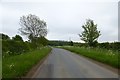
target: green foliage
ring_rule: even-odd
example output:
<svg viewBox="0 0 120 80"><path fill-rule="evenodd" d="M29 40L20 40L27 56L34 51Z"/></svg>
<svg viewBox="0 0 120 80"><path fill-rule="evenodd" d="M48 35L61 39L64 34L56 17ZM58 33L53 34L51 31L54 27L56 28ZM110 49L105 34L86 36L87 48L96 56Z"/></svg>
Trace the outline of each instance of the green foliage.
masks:
<svg viewBox="0 0 120 80"><path fill-rule="evenodd" d="M3 70L2 74L2 77L5 78L11 78L22 77L23 76L35 65L48 54L51 50L51 48L47 47L43 47L45 48L39 49L32 51L19 55L7 57L3 58L3 60L2 65L3 67L2 72Z"/></svg>
<svg viewBox="0 0 120 80"><path fill-rule="evenodd" d="M4 57L7 56L13 55L17 55L28 51L31 50L42 47L42 46L46 46L48 44L48 40L44 37L43 36L39 37L37 37L33 38L33 42L27 42L29 41L24 42L21 36L17 35L14 37L13 36L11 40L9 37L10 36L8 36L4 34L3 33L4 36L2 40L2 52Z"/></svg>
<svg viewBox="0 0 120 80"><path fill-rule="evenodd" d="M39 37L38 39L38 43L44 46L46 46L48 44L48 40L44 37Z"/></svg>
<svg viewBox="0 0 120 80"><path fill-rule="evenodd" d="M2 40L10 40L10 37L9 36L2 33L2 34L0 34L1 35L2 35Z"/></svg>
<svg viewBox="0 0 120 80"><path fill-rule="evenodd" d="M21 41L23 40L22 37L21 37L18 35L17 35L14 37L13 37L12 41L9 37L9 35L8 37L7 35L3 37L2 42L2 54L3 52L2 56L6 57L5 56L13 55L17 55L23 53L27 51L29 51L29 46L28 48L29 44L28 46L25 42ZM3 35L5 35L4 33ZM7 37L6 38L6 36L7 36Z"/></svg>
<svg viewBox="0 0 120 80"><path fill-rule="evenodd" d="M95 25L93 21L93 20L88 19L85 25L82 26L82 27L84 30L80 36L80 34L78 35L82 38L80 39L84 41L87 43L88 43L89 46L94 46L97 41L98 37L102 34L99 33L101 32L97 30L97 24Z"/></svg>
<svg viewBox="0 0 120 80"><path fill-rule="evenodd" d="M120 68L120 64L119 66L120 62L118 60L118 56L120 56L118 52L119 51L114 51L105 49L97 48L91 48L85 47L87 48L83 47L61 47L63 48L71 51L76 53L90 58L104 63L112 66L116 68Z"/></svg>
<svg viewBox="0 0 120 80"><path fill-rule="evenodd" d="M119 50L120 52L120 42L114 42L110 43L108 42L100 43L96 42L95 48L96 47L104 49L118 51ZM86 44L88 43L76 43L78 42L74 43L74 46L81 47L90 47Z"/></svg>
<svg viewBox="0 0 120 80"><path fill-rule="evenodd" d="M69 41L50 41L49 40L48 45L53 46L66 46L71 45Z"/></svg>
<svg viewBox="0 0 120 80"><path fill-rule="evenodd" d="M30 45L32 49L33 48L36 49L34 48L39 48L43 46L47 46L48 45L48 41L45 37L41 36L42 37L35 37L31 43Z"/></svg>
<svg viewBox="0 0 120 80"><path fill-rule="evenodd" d="M70 46L73 46L73 41L70 41Z"/></svg>
<svg viewBox="0 0 120 80"><path fill-rule="evenodd" d="M19 41L23 41L22 37L19 35L14 36L16 37L12 37L12 40Z"/></svg>
<svg viewBox="0 0 120 80"><path fill-rule="evenodd" d="M116 51L120 50L120 42L114 42L112 43L107 42L103 43L99 43L98 46L98 47L107 49L112 50L118 50Z"/></svg>
<svg viewBox="0 0 120 80"><path fill-rule="evenodd" d="M2 44L2 48L3 56L12 55L17 55L27 51L29 51L29 49L27 45L26 44L26 43L19 41L15 41L11 40L5 41L3 39Z"/></svg>

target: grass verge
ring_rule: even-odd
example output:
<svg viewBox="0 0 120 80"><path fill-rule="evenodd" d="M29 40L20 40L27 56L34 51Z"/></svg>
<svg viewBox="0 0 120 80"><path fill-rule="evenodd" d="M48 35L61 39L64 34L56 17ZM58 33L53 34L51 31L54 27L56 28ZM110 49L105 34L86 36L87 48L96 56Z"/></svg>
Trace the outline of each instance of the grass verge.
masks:
<svg viewBox="0 0 120 80"><path fill-rule="evenodd" d="M115 68L119 68L120 70L120 64L119 66L120 63L118 59L118 56L120 56L117 51L113 51L99 48L92 48L78 47L60 47L62 48L70 51L73 52L77 53L77 54L85 56L95 60L109 65Z"/></svg>
<svg viewBox="0 0 120 80"><path fill-rule="evenodd" d="M2 60L0 56L0 79L2 78ZM0 55L1 56L1 55Z"/></svg>
<svg viewBox="0 0 120 80"><path fill-rule="evenodd" d="M44 48L43 48L39 50L32 51L27 53L22 53L24 54L9 57L3 58L2 67L3 65L2 70L2 77L5 78L12 78L24 76L30 69L42 59L51 51L51 48L47 47L46 47Z"/></svg>

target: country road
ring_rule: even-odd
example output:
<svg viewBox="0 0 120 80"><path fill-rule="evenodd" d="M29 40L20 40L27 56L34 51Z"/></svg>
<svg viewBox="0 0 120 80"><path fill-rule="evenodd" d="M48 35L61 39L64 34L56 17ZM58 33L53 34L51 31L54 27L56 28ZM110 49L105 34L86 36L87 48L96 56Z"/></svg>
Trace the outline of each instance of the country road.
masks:
<svg viewBox="0 0 120 80"><path fill-rule="evenodd" d="M55 48L53 48L52 52L50 54L47 58L41 65L37 70L33 76L31 77L34 78L118 78L118 75L115 73L107 69L92 62L87 59L83 58L83 57L76 54L63 49Z"/></svg>

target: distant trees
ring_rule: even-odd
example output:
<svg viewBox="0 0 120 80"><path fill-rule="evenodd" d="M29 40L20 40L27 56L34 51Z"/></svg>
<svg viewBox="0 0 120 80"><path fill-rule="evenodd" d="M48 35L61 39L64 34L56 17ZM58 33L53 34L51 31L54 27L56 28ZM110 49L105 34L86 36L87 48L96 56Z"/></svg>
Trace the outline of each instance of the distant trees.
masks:
<svg viewBox="0 0 120 80"><path fill-rule="evenodd" d="M35 48L39 47L40 43L39 43L41 39L43 43L44 42L43 39L47 41L48 40L44 39L47 34L47 25L45 21L41 20L40 19L39 17L35 15L29 14L30 15L20 17L20 25L23 27L19 28L19 32L20 31L22 35L24 35L28 36L29 40L33 45L34 49Z"/></svg>
<svg viewBox="0 0 120 80"><path fill-rule="evenodd" d="M57 41L58 40L54 41L48 41L48 45L53 46L73 46L74 42L72 41L59 41L61 40Z"/></svg>
<svg viewBox="0 0 120 80"><path fill-rule="evenodd" d="M97 30L97 24L94 24L93 20L89 19L88 19L85 24L84 26L83 24L82 28L85 30L80 34L78 35L82 38L80 39L84 41L87 43L88 43L89 46L95 46L97 42L98 37L102 34L99 33L101 32Z"/></svg>
<svg viewBox="0 0 120 80"><path fill-rule="evenodd" d="M73 46L74 42L73 44L73 41L70 41L70 46Z"/></svg>

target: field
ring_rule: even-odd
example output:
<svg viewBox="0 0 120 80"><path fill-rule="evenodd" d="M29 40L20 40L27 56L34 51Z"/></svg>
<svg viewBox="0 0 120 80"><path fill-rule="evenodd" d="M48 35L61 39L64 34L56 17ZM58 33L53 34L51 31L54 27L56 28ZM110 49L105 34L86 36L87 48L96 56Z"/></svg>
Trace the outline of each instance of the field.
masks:
<svg viewBox="0 0 120 80"><path fill-rule="evenodd" d="M120 64L119 66L120 63L118 59L119 55L120 56L117 51L108 50L106 49L96 48L92 48L78 47L73 47L68 46L64 47L60 47L63 48L72 52L74 52L80 55L82 55L88 57L97 61L100 61L101 62L109 65L116 68L120 68Z"/></svg>
<svg viewBox="0 0 120 80"><path fill-rule="evenodd" d="M12 78L24 76L29 70L43 58L51 51L51 48L47 47L45 47L38 50L35 50L30 52L24 53L23 54L14 56L8 57L3 58L2 63L3 61L2 65L3 64L2 66L4 66L2 69L2 74L3 72L2 77L5 78Z"/></svg>

